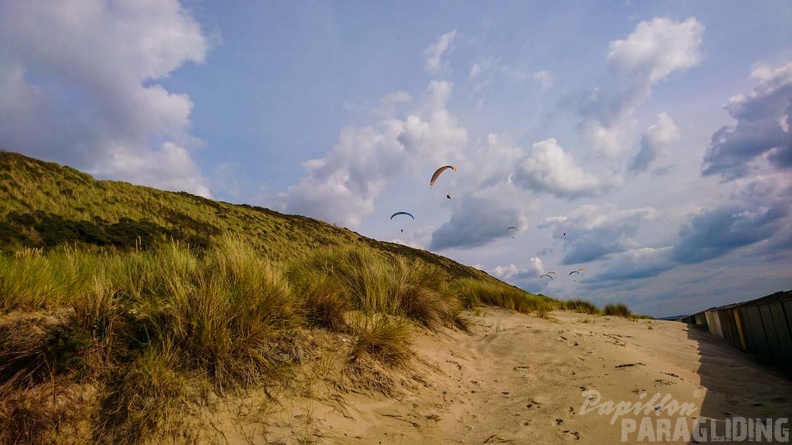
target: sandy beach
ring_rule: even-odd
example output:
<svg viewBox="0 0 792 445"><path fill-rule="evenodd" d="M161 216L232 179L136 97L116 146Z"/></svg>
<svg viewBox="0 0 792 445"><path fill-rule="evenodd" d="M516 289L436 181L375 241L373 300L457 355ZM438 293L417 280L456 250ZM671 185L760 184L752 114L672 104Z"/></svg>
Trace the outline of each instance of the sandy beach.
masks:
<svg viewBox="0 0 792 445"><path fill-rule="evenodd" d="M628 319L555 311L546 320L489 306L468 314L473 324L471 334L449 329L416 335L414 343L417 356L410 371L397 373L395 387L389 396L366 390L325 390L281 399L277 407L255 414L216 417L212 422L227 443L429 444L556 443L709 443L725 437L736 417L770 419L779 430L768 440L756 440L756 426L751 419L751 443L778 443L789 424L777 424L792 413L792 380L752 362L749 358L717 338L678 322ZM694 434L695 422L704 422Z"/></svg>

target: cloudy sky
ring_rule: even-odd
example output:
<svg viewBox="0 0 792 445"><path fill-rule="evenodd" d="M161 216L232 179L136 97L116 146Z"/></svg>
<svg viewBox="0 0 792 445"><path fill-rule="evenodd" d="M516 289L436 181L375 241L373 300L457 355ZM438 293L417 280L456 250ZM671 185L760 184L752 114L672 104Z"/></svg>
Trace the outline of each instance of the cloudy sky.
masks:
<svg viewBox="0 0 792 445"><path fill-rule="evenodd" d="M516 286L561 298L587 298L599 305L625 301L637 312L660 316L691 312L792 288L792 13L790 1L732 2L704 1L479 2L331 1L264 2L48 0L0 0L0 148L72 166L93 175L310 216L351 228L367 236L426 249L477 267ZM430 189L430 175L444 164L458 167L444 172ZM409 211L416 218L388 218L396 211ZM556 271L555 280L539 277L547 271Z"/></svg>

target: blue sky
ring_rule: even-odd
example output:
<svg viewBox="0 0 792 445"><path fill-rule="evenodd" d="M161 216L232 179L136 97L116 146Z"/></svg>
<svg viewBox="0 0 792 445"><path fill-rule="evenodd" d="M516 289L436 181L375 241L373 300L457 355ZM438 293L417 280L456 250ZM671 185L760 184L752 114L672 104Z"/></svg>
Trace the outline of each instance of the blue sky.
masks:
<svg viewBox="0 0 792 445"><path fill-rule="evenodd" d="M661 317L749 299L792 287L792 33L792 3L785 1L740 2L701 1L491 2L317 2L103 1L98 0L24 1L0 0L0 148L76 167L95 176L202 195L229 202L254 204L346 226L366 236L427 249L479 268L516 286L561 298L588 298L599 305L625 301L636 311ZM436 168L450 163L459 169L445 172L432 189L427 182ZM411 211L416 220L388 219L396 211ZM539 277L550 270L558 273L553 281ZM567 273L585 267L582 276Z"/></svg>

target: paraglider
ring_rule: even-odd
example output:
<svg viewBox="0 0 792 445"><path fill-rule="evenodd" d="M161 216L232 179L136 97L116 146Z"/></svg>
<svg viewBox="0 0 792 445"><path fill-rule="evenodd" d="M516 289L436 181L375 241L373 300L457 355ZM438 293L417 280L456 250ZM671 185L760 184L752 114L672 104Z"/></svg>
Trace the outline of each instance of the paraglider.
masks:
<svg viewBox="0 0 792 445"><path fill-rule="evenodd" d="M570 276L573 274L577 274L581 276L583 276L583 274L581 274L581 271L585 271L587 269L583 268L579 268L579 269L569 272L568 276ZM573 282L576 282L576 280L573 280Z"/></svg>
<svg viewBox="0 0 792 445"><path fill-rule="evenodd" d="M451 199L451 198L450 194L447 194L446 198L447 196L447 199Z"/></svg>
<svg viewBox="0 0 792 445"><path fill-rule="evenodd" d="M414 216L408 212L400 211L401 212L397 212L391 215L390 219L393 220L393 218L399 215L405 215L410 217L414 220L415 220Z"/></svg>
<svg viewBox="0 0 792 445"><path fill-rule="evenodd" d="M519 230L518 228L514 226L511 226L506 229L507 234L510 231L508 230L513 230L514 232L518 232ZM514 236L512 236L512 239L514 239Z"/></svg>
<svg viewBox="0 0 792 445"><path fill-rule="evenodd" d="M401 215L409 216L413 220L415 220L414 216L410 213L402 211L398 212L393 213L390 218L392 221L394 218L395 217ZM403 233L404 231L403 227L400 231L400 233Z"/></svg>
<svg viewBox="0 0 792 445"><path fill-rule="evenodd" d="M456 167L452 165L448 165L439 168L435 171L430 180L430 188L434 186L434 185L441 173L448 169L452 169L454 172L458 171ZM449 194L448 194L446 198L451 199Z"/></svg>
<svg viewBox="0 0 792 445"><path fill-rule="evenodd" d="M553 280L553 276L549 273L546 273L542 275L541 274L540 278L545 277L547 277L551 279L549 280Z"/></svg>

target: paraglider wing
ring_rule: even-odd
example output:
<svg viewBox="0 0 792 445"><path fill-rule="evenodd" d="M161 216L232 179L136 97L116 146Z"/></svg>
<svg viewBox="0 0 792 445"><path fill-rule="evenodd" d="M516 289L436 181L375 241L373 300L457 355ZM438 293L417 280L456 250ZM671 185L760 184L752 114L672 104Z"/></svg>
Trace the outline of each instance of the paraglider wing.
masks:
<svg viewBox="0 0 792 445"><path fill-rule="evenodd" d="M575 271L571 271L568 275L576 274L580 274L581 273L577 270L573 270Z"/></svg>
<svg viewBox="0 0 792 445"><path fill-rule="evenodd" d="M435 171L431 178L430 183L430 188L433 187L433 186L440 175L442 173L446 170L451 169L456 172L457 170L456 166L448 165L439 168Z"/></svg>
<svg viewBox="0 0 792 445"><path fill-rule="evenodd" d="M541 275L540 278L543 277L547 277L551 279L552 281L553 279L553 277L548 273Z"/></svg>
<svg viewBox="0 0 792 445"><path fill-rule="evenodd" d="M511 226L506 229L507 233L510 230L519 231L519 229L518 228L514 226Z"/></svg>
<svg viewBox="0 0 792 445"><path fill-rule="evenodd" d="M406 215L410 217L414 220L415 220L414 216L411 214L407 212L403 212L403 211L401 212L397 212L393 214L390 218L392 220L395 216L402 215Z"/></svg>
<svg viewBox="0 0 792 445"><path fill-rule="evenodd" d="M554 271L549 271L551 272L547 272L547 274L556 275L556 272Z"/></svg>

